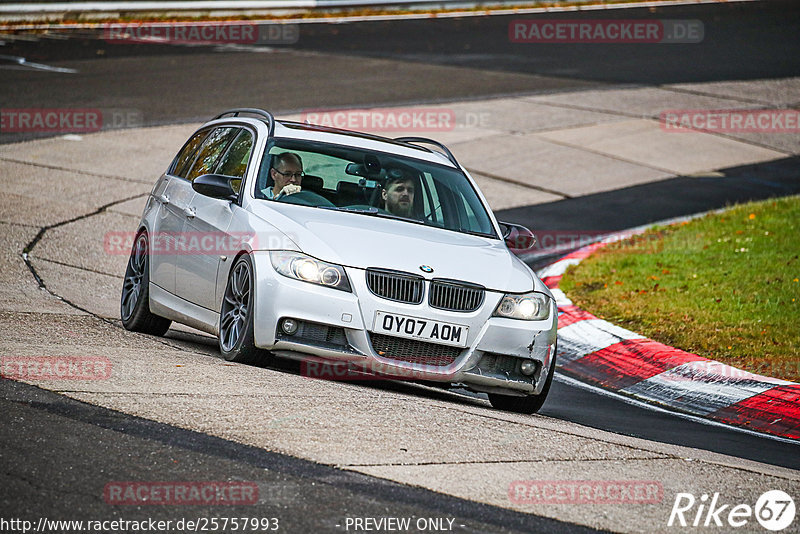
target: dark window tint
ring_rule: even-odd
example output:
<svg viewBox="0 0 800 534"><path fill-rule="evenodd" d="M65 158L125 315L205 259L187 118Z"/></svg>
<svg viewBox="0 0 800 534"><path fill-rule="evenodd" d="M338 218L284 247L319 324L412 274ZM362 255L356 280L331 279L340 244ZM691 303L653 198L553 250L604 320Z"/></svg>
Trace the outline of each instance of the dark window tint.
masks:
<svg viewBox="0 0 800 534"><path fill-rule="evenodd" d="M247 166L253 146L253 135L247 130L242 130L221 159L218 167L216 173L227 176L244 178Z"/></svg>
<svg viewBox="0 0 800 534"><path fill-rule="evenodd" d="M209 131L208 129L196 133L185 145L178 156L172 171L173 175L184 177L188 171L196 153L197 149L205 138Z"/></svg>
<svg viewBox="0 0 800 534"><path fill-rule="evenodd" d="M239 134L222 157L216 171L217 174L233 177L231 184L235 192L239 193L242 181L246 173L247 167L253 146L253 134L243 128Z"/></svg>
<svg viewBox="0 0 800 534"><path fill-rule="evenodd" d="M211 173L215 167L220 156L231 141L239 131L239 128L229 127L222 127L214 130L205 140L199 149L191 170L185 177L191 181L200 175Z"/></svg>

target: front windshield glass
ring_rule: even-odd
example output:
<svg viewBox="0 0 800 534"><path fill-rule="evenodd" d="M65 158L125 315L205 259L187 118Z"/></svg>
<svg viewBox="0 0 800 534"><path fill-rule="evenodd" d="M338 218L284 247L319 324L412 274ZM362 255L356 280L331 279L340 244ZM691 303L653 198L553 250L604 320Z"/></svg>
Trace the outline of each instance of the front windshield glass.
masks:
<svg viewBox="0 0 800 534"><path fill-rule="evenodd" d="M497 237L488 214L469 181L461 171L441 165L396 155L323 143L283 139L278 139L273 144L262 162L255 190L255 198L379 217L395 218L413 223L443 228L454 231Z"/></svg>

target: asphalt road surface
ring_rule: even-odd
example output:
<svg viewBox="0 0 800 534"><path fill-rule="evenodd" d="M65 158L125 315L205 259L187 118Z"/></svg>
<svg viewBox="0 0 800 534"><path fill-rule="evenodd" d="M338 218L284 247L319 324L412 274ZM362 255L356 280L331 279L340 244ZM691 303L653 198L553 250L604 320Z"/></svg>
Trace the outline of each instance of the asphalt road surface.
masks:
<svg viewBox="0 0 800 534"><path fill-rule="evenodd" d="M508 23L522 16L471 17L447 19L300 25L297 44L270 46L277 53L266 53L259 46L202 46L122 45L102 40L102 31L85 31L68 40L48 34L35 34L22 40L9 37L0 49L0 93L4 108L81 106L91 108L136 110L145 125L203 120L230 107L259 107L279 113L311 109L462 100L497 95L544 93L627 83L650 85L687 82L762 79L796 76L800 71L800 4L780 0L767 2L693 5L679 7L536 15L544 19L608 18L701 20L705 38L698 44L521 44L508 41ZM35 67L21 67L13 57L80 71L60 78ZM20 137L5 133L0 141L9 142Z"/></svg>
<svg viewBox="0 0 800 534"><path fill-rule="evenodd" d="M646 85L798 76L800 70L800 6L795 2L768 2L628 10L604 13L603 17L693 19L703 21L706 39L697 45L521 45L507 40L508 17L302 25L300 43L267 54L251 48L113 45L90 33L57 38L42 36L7 38L0 50L2 108L73 107L136 110L142 125L194 122L235 106L261 107L281 112L320 108L453 101L497 95L543 93L630 83ZM78 507L85 518L105 509L97 490L109 478L135 480L155 464L165 479L191 479L202 473L257 481L263 494L273 491L278 495L257 508L260 516L281 515L288 531L332 530L354 509L361 516L408 515L455 518L464 532L577 531L577 527L550 520L532 522L531 516L326 467L73 401L36 388L2 379L2 455L4 488L0 494L3 515L38 516L44 511L66 519ZM558 228L594 229L603 213L602 230L621 229L661 219L721 207L730 202L798 192L798 157L776 162L727 170L725 178L683 178L503 212L501 216L539 229ZM542 414L630 436L703 449L795 469L800 468L799 446L657 413L556 382ZM57 77L47 70L18 64L18 56L43 65L78 69L74 75ZM12 142L38 135L0 133L0 143ZM161 510L131 511L126 517L157 517ZM414 394L418 385L380 386ZM548 15L554 18L597 17L592 13ZM692 197L681 194L685 180L694 180ZM201 516L219 511L197 509L191 513Z"/></svg>
<svg viewBox="0 0 800 534"><path fill-rule="evenodd" d="M472 502L306 461L74 401L39 388L3 379L0 383L3 430L0 439L4 467L1 512L3 517L81 521L108 519L171 521L218 517L277 518L280 532L318 532L345 531L347 517L450 518L453 532L595 532L588 528ZM106 481L152 480L155 472L161 481L211 480L237 480L257 483L258 503L227 506L193 505L178 513L170 506L117 506L112 518L104 492Z"/></svg>

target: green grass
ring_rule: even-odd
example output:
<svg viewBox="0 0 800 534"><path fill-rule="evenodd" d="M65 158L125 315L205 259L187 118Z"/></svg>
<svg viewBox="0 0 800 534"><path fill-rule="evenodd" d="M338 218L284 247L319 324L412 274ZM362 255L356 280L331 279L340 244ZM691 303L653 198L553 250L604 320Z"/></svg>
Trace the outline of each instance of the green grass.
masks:
<svg viewBox="0 0 800 534"><path fill-rule="evenodd" d="M713 214L674 226L654 228L642 235L604 247L577 266L570 267L559 285L577 305L598 316L660 342L753 372L800 382L800 196L735 206L722 214Z"/></svg>

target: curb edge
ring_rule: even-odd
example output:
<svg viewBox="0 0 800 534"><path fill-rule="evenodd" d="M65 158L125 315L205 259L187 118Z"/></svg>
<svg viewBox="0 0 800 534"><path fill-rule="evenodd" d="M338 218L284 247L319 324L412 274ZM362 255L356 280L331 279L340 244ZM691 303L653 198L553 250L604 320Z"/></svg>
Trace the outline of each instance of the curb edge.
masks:
<svg viewBox="0 0 800 534"><path fill-rule="evenodd" d="M755 374L662 344L598 318L575 305L558 286L568 267L577 264L608 244L639 234L656 225L673 225L706 215L706 213L662 221L608 235L598 241L581 247L536 272L555 297L559 312L558 323L559 346L557 368L560 372L574 379L657 406L740 428L793 440L800 440L800 384Z"/></svg>

